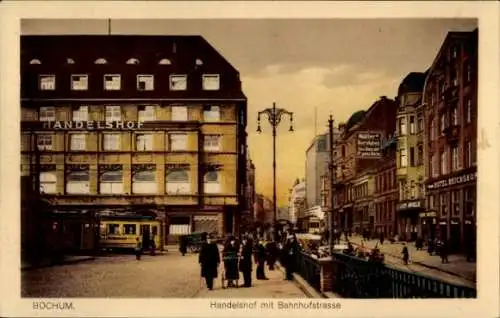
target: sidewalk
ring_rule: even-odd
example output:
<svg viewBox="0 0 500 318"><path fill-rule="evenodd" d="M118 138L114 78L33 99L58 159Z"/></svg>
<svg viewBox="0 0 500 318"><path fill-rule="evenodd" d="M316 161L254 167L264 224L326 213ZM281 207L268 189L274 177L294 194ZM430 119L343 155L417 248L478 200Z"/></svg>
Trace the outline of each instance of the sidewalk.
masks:
<svg viewBox="0 0 500 318"><path fill-rule="evenodd" d="M71 264L76 263L93 260L96 258L92 256L71 256L69 255L64 257L64 259L60 262L56 264L52 263L49 259L42 261L38 264L33 264L26 262L21 262L21 270L28 270L46 267L61 265Z"/></svg>
<svg viewBox="0 0 500 318"><path fill-rule="evenodd" d="M406 244L409 252L410 260L413 263L459 277L474 283L476 282L476 262L467 262L465 256L461 255L448 255L449 263L445 264L441 264L441 258L436 255L432 256L428 254L426 250L418 251L415 247L413 242ZM388 240L384 241L384 244L380 244L379 240L374 239L363 242L365 247L371 249L378 243L378 247L382 253L402 260L402 256L401 252L403 247L402 243L397 243L391 244ZM349 238L353 244L360 245L363 237L357 236L353 236Z"/></svg>
<svg viewBox="0 0 500 318"><path fill-rule="evenodd" d="M252 278L252 287L248 288L241 287L235 288L227 288L223 289L221 285L221 274L219 269L219 276L216 280L212 291L207 290L204 280L200 280L201 291L196 296L196 298L307 298L307 296L294 282L290 281L284 280L284 275L282 271L278 269L270 272L266 266L266 276L270 279L266 281L255 279L256 267L254 263L253 267ZM240 272L239 286L243 285L243 280Z"/></svg>

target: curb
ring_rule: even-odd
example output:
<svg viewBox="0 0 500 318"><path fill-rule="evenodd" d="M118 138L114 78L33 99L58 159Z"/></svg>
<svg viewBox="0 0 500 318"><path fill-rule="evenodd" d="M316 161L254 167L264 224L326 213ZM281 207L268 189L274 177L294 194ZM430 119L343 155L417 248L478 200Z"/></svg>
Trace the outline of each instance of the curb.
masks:
<svg viewBox="0 0 500 318"><path fill-rule="evenodd" d="M299 275L297 273L293 273L293 281L296 286L309 298L329 298L323 294L317 291L311 286ZM283 273L285 273L282 265L276 262L275 266Z"/></svg>
<svg viewBox="0 0 500 318"><path fill-rule="evenodd" d="M29 265L22 267L21 266L21 271L25 271L43 268L59 266L73 264L88 261L94 260L97 258L93 257L85 257L87 258L73 259L68 259L56 264L52 263L41 264L37 265Z"/></svg>
<svg viewBox="0 0 500 318"><path fill-rule="evenodd" d="M419 261L411 261L411 263L419 265L428 268L443 272L463 279L473 283L476 284L476 280L471 280L470 278L455 272L448 270L443 269L437 266L430 265L423 263ZM392 257L402 260L402 257L393 253L383 252L383 253L391 256ZM355 246L359 246L362 244L352 242Z"/></svg>

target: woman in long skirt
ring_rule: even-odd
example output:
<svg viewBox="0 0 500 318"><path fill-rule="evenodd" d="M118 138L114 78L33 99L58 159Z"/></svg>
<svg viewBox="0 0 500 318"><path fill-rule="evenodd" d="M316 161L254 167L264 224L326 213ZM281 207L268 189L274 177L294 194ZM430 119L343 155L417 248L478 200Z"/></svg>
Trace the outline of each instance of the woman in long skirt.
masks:
<svg viewBox="0 0 500 318"><path fill-rule="evenodd" d="M239 251L234 238L230 238L223 251L223 256L225 268L225 278L228 282L228 287L235 287L235 281L239 281L238 258L238 253Z"/></svg>

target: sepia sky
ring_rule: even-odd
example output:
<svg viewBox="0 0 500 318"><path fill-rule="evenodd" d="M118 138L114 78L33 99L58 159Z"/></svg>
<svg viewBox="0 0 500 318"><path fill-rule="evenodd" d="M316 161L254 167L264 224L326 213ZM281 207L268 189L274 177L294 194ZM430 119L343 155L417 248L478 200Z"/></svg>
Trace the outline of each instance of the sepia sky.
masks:
<svg viewBox="0 0 500 318"><path fill-rule="evenodd" d="M328 114L333 114L336 124L346 121L353 112L370 107L373 102L381 96L395 97L400 81L411 71L423 72L429 67L448 31L470 31L477 26L476 20L440 19L347 19L217 20L112 20L112 34L202 35L232 64L239 70L243 85L243 90L248 99L248 126L250 155L256 166L256 191L272 197L272 145L271 128L266 120L262 122L262 134L256 134L256 117L259 110L272 106L272 102L294 113L294 133L288 132L288 117L283 121L278 131L277 144L277 193L279 205L286 204L289 189L295 179L305 177L305 152L315 134L326 132ZM107 34L107 20L24 20L22 24L22 34Z"/></svg>

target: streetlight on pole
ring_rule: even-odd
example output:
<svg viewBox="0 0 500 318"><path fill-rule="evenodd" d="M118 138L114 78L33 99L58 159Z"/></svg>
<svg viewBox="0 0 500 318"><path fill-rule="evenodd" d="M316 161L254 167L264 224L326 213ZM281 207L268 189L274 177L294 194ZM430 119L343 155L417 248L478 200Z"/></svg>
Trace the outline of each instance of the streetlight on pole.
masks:
<svg viewBox="0 0 500 318"><path fill-rule="evenodd" d="M331 114L328 121L329 131L329 163L329 170L330 178L329 182L330 186L330 196L329 231L329 240L330 256L334 257L332 253L333 253L336 236L334 239L334 217L333 213L334 209L334 185L336 169L334 161L334 135L333 126L334 120Z"/></svg>
<svg viewBox="0 0 500 318"><path fill-rule="evenodd" d="M267 108L263 110L258 112L258 116L257 121L258 125L257 130L258 134L262 132L260 123L261 115L267 115L268 121L272 128L273 146L273 214L273 220L275 225L276 223L277 214L276 189L276 131L277 127L280 123L283 116L287 114L290 118L290 126L289 131L293 133L293 112L290 112L282 108L276 108L276 104L277 103L273 102L273 108Z"/></svg>

